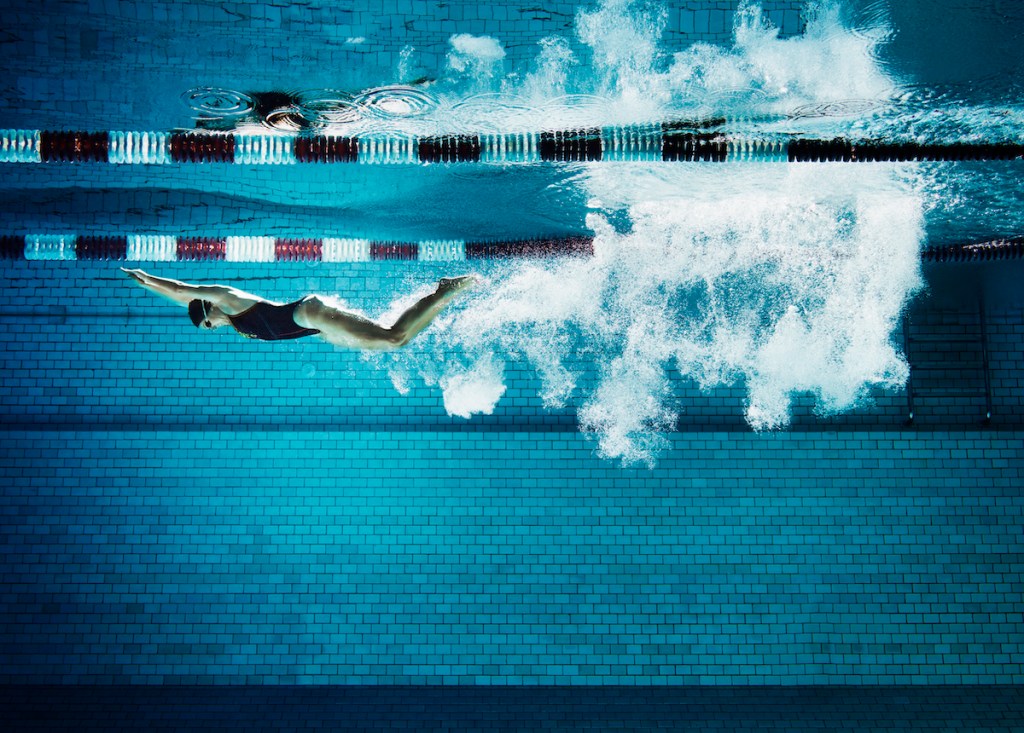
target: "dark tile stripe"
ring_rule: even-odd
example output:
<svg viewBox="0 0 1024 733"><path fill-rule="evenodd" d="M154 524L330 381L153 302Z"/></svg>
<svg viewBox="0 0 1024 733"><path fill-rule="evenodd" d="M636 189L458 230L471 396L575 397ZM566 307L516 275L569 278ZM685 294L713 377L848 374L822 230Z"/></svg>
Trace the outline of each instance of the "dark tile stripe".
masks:
<svg viewBox="0 0 1024 733"><path fill-rule="evenodd" d="M12 731L91 733L128 730L217 732L345 730L366 733L402 731L474 731L481 733L520 731L631 731L641 733L672 730L809 733L829 731L987 731L991 733L1019 733L1024 712L1024 688L992 685L838 686L586 686L410 685L389 687L292 685L211 686L167 684L124 686L25 686L0 688L0 716Z"/></svg>

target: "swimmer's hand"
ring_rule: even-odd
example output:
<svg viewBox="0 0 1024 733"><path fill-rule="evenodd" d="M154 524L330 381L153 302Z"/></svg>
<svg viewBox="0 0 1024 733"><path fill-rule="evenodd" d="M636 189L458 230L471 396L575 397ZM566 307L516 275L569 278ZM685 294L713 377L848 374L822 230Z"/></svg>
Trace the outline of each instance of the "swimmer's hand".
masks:
<svg viewBox="0 0 1024 733"><path fill-rule="evenodd" d="M451 278L442 278L439 282L437 288L438 292L444 292L450 294L454 294L478 284L481 279L474 275L468 275Z"/></svg>
<svg viewBox="0 0 1024 733"><path fill-rule="evenodd" d="M122 267L119 269L141 285L146 285L146 273L140 269L130 269Z"/></svg>

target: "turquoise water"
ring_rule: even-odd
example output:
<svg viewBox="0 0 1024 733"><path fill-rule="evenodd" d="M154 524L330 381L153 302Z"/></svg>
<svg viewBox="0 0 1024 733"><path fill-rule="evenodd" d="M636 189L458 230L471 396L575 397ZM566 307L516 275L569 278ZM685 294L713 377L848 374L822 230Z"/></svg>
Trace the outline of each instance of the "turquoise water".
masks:
<svg viewBox="0 0 1024 733"><path fill-rule="evenodd" d="M188 281L226 283L284 301L317 291L386 321L440 277L472 270L486 279L402 353L364 355L314 340L261 344L193 329L181 311L130 286L111 261L2 261L0 413L3 417L0 674L8 710L29 718L12 685L130 685L132 690L204 685L281 688L427 686L487 697L487 690L523 686L536 704L578 690L577 709L593 709L607 689L636 688L720 690L709 719L727 729L765 720L729 714L777 693L793 729L835 727L806 691L835 686L883 712L865 730L893 721L893 694L925 709L953 699L960 713L902 724L963 729L999 708L988 729L1014 729L1021 711L1021 348L1024 343L1018 262L922 266L924 248L1022 235L1020 161L928 164L587 164L422 166L2 165L0 206L4 233L340 236L399 241L594 236L593 258L466 262L142 263L143 269ZM8 69L0 128L164 130L214 125L263 130L300 123L330 132L489 132L722 117L737 134L1020 141L1021 11L1014 3L652 4L611 1L540 8L462 3L232 4L72 6L51 14L12 10L0 57ZM288 115L261 114L254 102L264 92L290 92ZM685 721L685 705L666 717L634 709L636 729ZM452 707L419 689L406 702Z"/></svg>

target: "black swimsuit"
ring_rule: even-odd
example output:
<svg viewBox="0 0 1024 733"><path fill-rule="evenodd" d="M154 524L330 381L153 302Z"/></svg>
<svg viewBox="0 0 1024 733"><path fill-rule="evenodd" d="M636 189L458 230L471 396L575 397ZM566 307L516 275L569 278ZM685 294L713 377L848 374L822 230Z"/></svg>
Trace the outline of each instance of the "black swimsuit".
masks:
<svg viewBox="0 0 1024 733"><path fill-rule="evenodd" d="M319 334L319 330L300 327L294 320L294 311L305 299L282 305L275 305L263 302L258 302L240 314L227 316L232 325L242 336L262 340L277 340L292 339Z"/></svg>

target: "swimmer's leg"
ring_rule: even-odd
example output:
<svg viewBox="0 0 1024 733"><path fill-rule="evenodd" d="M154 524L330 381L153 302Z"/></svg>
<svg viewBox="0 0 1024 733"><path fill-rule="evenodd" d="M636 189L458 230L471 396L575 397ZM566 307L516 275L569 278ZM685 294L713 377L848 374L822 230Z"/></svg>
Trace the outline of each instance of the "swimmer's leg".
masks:
<svg viewBox="0 0 1024 733"><path fill-rule="evenodd" d="M471 275L462 277L441 279L435 292L421 299L398 318L390 330L397 346L403 346L428 326L434 319L454 298L458 293L476 283L477 279Z"/></svg>
<svg viewBox="0 0 1024 733"><path fill-rule="evenodd" d="M435 292L421 299L401 315L392 327L388 328L357 314L342 310L315 295L305 299L295 311L295 319L299 326L319 330L323 338L333 343L374 350L402 347L427 327L458 293L475 283L477 279L471 275L457 278L445 278L440 281Z"/></svg>

